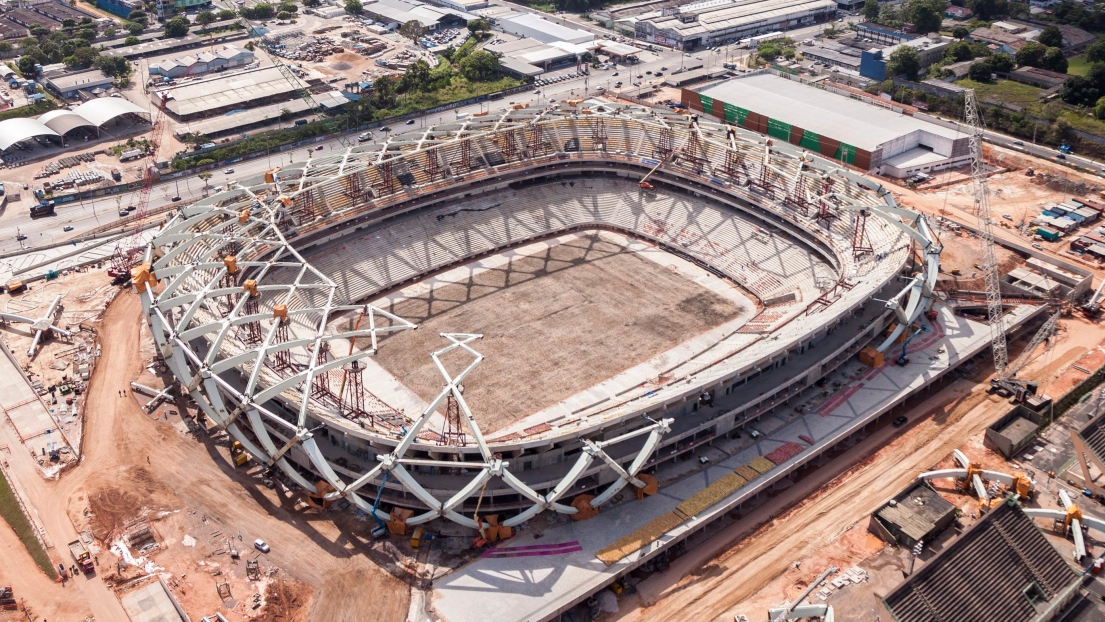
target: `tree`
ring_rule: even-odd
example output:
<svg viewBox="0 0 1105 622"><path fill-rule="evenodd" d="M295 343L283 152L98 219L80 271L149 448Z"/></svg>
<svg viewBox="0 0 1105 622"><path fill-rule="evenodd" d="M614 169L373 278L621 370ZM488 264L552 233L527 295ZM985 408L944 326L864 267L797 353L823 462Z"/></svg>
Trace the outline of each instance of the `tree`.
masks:
<svg viewBox="0 0 1105 622"><path fill-rule="evenodd" d="M1105 120L1105 97L1098 99L1096 104L1094 112L1095 116L1099 119Z"/></svg>
<svg viewBox="0 0 1105 622"><path fill-rule="evenodd" d="M200 25L201 27L205 27L219 20L214 13L210 11L202 11L195 16L195 23Z"/></svg>
<svg viewBox="0 0 1105 622"><path fill-rule="evenodd" d="M944 57L947 61L952 63L966 61L975 57L972 49L970 43L963 41L959 41L948 46L945 50Z"/></svg>
<svg viewBox="0 0 1105 622"><path fill-rule="evenodd" d="M249 51L253 52L255 50L255 46L253 42L251 41L250 41L245 44L244 48Z"/></svg>
<svg viewBox="0 0 1105 622"><path fill-rule="evenodd" d="M282 122L290 120L292 117L292 111L287 107L281 109L279 118Z"/></svg>
<svg viewBox="0 0 1105 622"><path fill-rule="evenodd" d="M286 11L279 11L276 16L278 20L287 20L292 19L293 15Z"/></svg>
<svg viewBox="0 0 1105 622"><path fill-rule="evenodd" d="M1037 42L1048 47L1062 48L1063 39L1062 33L1056 26L1052 25L1053 26L1047 26L1037 37Z"/></svg>
<svg viewBox="0 0 1105 622"><path fill-rule="evenodd" d="M1047 47L1035 42L1029 42L1016 52L1015 59L1018 66L1022 66L1042 67L1044 56L1047 52Z"/></svg>
<svg viewBox="0 0 1105 622"><path fill-rule="evenodd" d="M989 63L992 71L996 73L1007 73L1013 70L1015 66L1013 59L1005 53L997 53L989 56Z"/></svg>
<svg viewBox="0 0 1105 622"><path fill-rule="evenodd" d="M1060 98L1066 103L1077 106L1087 106L1099 101L1102 95L1100 88L1090 78L1082 76L1072 76L1060 87L1059 94Z"/></svg>
<svg viewBox="0 0 1105 622"><path fill-rule="evenodd" d="M968 28L964 26L960 25L955 27L952 32L954 38L962 40L969 36L970 32Z"/></svg>
<svg viewBox="0 0 1105 622"><path fill-rule="evenodd" d="M25 55L17 61L17 66L22 76L26 79L32 79L36 76L35 67L37 63L33 57Z"/></svg>
<svg viewBox="0 0 1105 622"><path fill-rule="evenodd" d="M1068 66L1068 62L1063 54L1061 49L1057 47L1048 47L1043 59L1043 68L1061 73L1066 73Z"/></svg>
<svg viewBox="0 0 1105 622"><path fill-rule="evenodd" d="M918 52L915 48L908 46L901 46L894 51L889 57L886 71L888 76L904 75L911 80L915 80L920 69L920 56Z"/></svg>
<svg viewBox="0 0 1105 622"><path fill-rule="evenodd" d="M467 23L467 29L474 35L480 32L485 32L490 30L490 23L485 19L475 19L477 20L472 20Z"/></svg>
<svg viewBox="0 0 1105 622"><path fill-rule="evenodd" d="M500 69L500 60L493 54L484 50L478 50L470 54L459 63L459 68L463 76L470 81L489 81L498 77Z"/></svg>
<svg viewBox="0 0 1105 622"><path fill-rule="evenodd" d="M939 31L942 23L942 15L947 5L944 0L910 0L906 5L907 20L914 24L918 33L926 33Z"/></svg>
<svg viewBox="0 0 1105 622"><path fill-rule="evenodd" d="M116 36L117 32L115 28L106 28L102 33L104 37L112 38Z"/></svg>
<svg viewBox="0 0 1105 622"><path fill-rule="evenodd" d="M123 56L103 55L96 58L96 64L104 74L123 80L128 79L132 72L132 66L128 60Z"/></svg>
<svg viewBox="0 0 1105 622"><path fill-rule="evenodd" d="M89 47L82 47L75 50L72 55L65 57L63 61L68 69L85 69L92 66L98 56L98 52Z"/></svg>
<svg viewBox="0 0 1105 622"><path fill-rule="evenodd" d="M321 0L303 0L303 5L306 7L315 7L321 5Z"/></svg>
<svg viewBox="0 0 1105 622"><path fill-rule="evenodd" d="M237 13L235 11L227 9L221 9L216 14L218 20L222 21L234 19L237 17Z"/></svg>
<svg viewBox="0 0 1105 622"><path fill-rule="evenodd" d="M878 0L866 0L863 9L863 15L866 21L873 22L878 20L880 9Z"/></svg>
<svg viewBox="0 0 1105 622"><path fill-rule="evenodd" d="M345 0L344 7L346 12L355 15L359 15L363 10L363 6L359 0Z"/></svg>
<svg viewBox="0 0 1105 622"><path fill-rule="evenodd" d="M418 20L410 20L400 25L399 34L411 40L412 42L417 43L422 39L426 29Z"/></svg>
<svg viewBox="0 0 1105 622"><path fill-rule="evenodd" d="M1086 62L1093 63L1105 62L1105 38L1100 38L1088 46L1085 51Z"/></svg>
<svg viewBox="0 0 1105 622"><path fill-rule="evenodd" d="M165 33L166 37L182 37L186 35L190 27L189 21L184 16L179 16L168 20L165 24Z"/></svg>
<svg viewBox="0 0 1105 622"><path fill-rule="evenodd" d="M0 41L0 54L7 54L12 52L13 48L12 44L6 41Z"/></svg>
<svg viewBox="0 0 1105 622"><path fill-rule="evenodd" d="M972 80L985 83L991 81L992 68L988 60L983 60L970 65L968 72L968 77Z"/></svg>
<svg viewBox="0 0 1105 622"><path fill-rule="evenodd" d="M131 21L127 21L123 23L123 28L128 32L133 35L141 34L145 29L144 25L140 23Z"/></svg>
<svg viewBox="0 0 1105 622"><path fill-rule="evenodd" d="M128 14L126 20L144 24L148 23L148 16L146 12L142 10L133 10Z"/></svg>
<svg viewBox="0 0 1105 622"><path fill-rule="evenodd" d="M212 173L208 172L202 172L197 175L205 184L204 189L206 191L209 185L209 180L213 177Z"/></svg>
<svg viewBox="0 0 1105 622"><path fill-rule="evenodd" d="M278 9L279 11L294 14L298 13L298 7L294 1L286 0L279 4Z"/></svg>
<svg viewBox="0 0 1105 622"><path fill-rule="evenodd" d="M973 12L976 19L987 21L1006 15L1009 10L1007 0L975 0L967 5Z"/></svg>

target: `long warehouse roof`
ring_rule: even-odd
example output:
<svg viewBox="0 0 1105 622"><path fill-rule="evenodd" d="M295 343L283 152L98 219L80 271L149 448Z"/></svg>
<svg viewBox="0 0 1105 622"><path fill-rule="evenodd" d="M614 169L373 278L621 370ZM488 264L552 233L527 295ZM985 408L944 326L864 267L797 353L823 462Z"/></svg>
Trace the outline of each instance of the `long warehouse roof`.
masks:
<svg viewBox="0 0 1105 622"><path fill-rule="evenodd" d="M757 74L730 80L698 90L700 94L845 143L867 151L874 151L881 145L919 130L951 139L964 138L964 134L941 126L887 110L794 81L769 74Z"/></svg>

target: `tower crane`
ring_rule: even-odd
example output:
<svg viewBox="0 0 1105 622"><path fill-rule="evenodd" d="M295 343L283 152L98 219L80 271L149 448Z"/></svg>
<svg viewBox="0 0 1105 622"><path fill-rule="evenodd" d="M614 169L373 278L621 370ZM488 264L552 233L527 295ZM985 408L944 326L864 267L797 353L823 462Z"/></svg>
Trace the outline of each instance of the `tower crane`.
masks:
<svg viewBox="0 0 1105 622"><path fill-rule="evenodd" d="M989 192L982 151L983 129L974 90L967 90L965 94L965 115L970 134L969 138L973 195L983 253L982 267L986 292L989 324L995 371L995 376L991 381L991 391L1008 396L1012 394L1017 402L1022 402L1027 396L1035 394L1037 384L1018 380L1015 376L1030 360L1032 351L1042 342L1055 333L1061 312L1060 306L1033 337L1025 351L1013 365L1009 364L1007 343L1000 286L1000 274L998 270L989 201Z"/></svg>

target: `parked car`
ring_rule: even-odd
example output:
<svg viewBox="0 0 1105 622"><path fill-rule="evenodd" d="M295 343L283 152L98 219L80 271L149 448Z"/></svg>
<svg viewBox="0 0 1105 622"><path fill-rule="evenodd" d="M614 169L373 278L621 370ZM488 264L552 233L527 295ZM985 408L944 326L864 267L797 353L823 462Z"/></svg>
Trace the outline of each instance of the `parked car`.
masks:
<svg viewBox="0 0 1105 622"><path fill-rule="evenodd" d="M224 170L224 174L232 174L234 173L234 169L232 168L228 168Z"/></svg>
<svg viewBox="0 0 1105 622"><path fill-rule="evenodd" d="M261 539L257 539L254 543L254 548L263 553L270 553L270 547L265 541Z"/></svg>
<svg viewBox="0 0 1105 622"><path fill-rule="evenodd" d="M178 202L182 200L182 199L178 194L177 196L173 196L171 199L172 202Z"/></svg>
<svg viewBox="0 0 1105 622"><path fill-rule="evenodd" d="M900 427L908 421L907 417L903 416L898 416L900 417L895 418L893 422L893 427Z"/></svg>

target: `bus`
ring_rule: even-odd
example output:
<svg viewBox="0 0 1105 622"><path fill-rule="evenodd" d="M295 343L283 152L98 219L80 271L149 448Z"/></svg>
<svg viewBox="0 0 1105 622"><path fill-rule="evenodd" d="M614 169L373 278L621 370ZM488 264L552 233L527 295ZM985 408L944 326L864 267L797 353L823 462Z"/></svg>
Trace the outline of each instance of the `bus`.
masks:
<svg viewBox="0 0 1105 622"><path fill-rule="evenodd" d="M36 205L30 207L30 217L37 217L51 215L55 213L55 201L44 201Z"/></svg>

